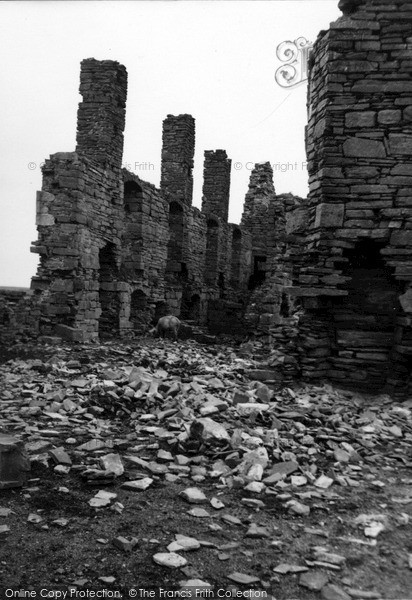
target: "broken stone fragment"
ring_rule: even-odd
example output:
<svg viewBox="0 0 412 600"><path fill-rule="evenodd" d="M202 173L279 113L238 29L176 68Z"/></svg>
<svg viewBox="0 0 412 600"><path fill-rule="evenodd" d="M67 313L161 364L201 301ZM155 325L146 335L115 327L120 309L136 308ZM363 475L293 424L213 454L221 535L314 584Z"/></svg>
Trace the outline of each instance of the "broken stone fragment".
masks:
<svg viewBox="0 0 412 600"><path fill-rule="evenodd" d="M351 600L351 596L346 593L345 590L334 584L328 584L323 587L321 591L321 595L324 600Z"/></svg>
<svg viewBox="0 0 412 600"><path fill-rule="evenodd" d="M248 403L250 399L250 396L245 392L243 392L239 390L235 390L235 391L232 402L233 405L236 405L240 403Z"/></svg>
<svg viewBox="0 0 412 600"><path fill-rule="evenodd" d="M298 487L306 485L308 480L307 479L306 477L302 476L291 476L291 484Z"/></svg>
<svg viewBox="0 0 412 600"><path fill-rule="evenodd" d="M244 404L239 402L236 406L236 410L240 416L247 416L255 412L257 413L261 412L265 412L269 410L270 406L269 404L258 403L252 402Z"/></svg>
<svg viewBox="0 0 412 600"><path fill-rule="evenodd" d="M319 591L328 583L329 579L328 575L319 571L311 571L301 575L299 579L299 585L307 588L313 591Z"/></svg>
<svg viewBox="0 0 412 600"><path fill-rule="evenodd" d="M176 540L168 545L167 548L168 552L191 551L196 550L200 548L201 546L200 542L196 539L180 534L176 534Z"/></svg>
<svg viewBox="0 0 412 600"><path fill-rule="evenodd" d="M203 492L199 488L193 487L189 487L178 494L188 502L194 504L199 504L207 502L207 498Z"/></svg>
<svg viewBox="0 0 412 600"><path fill-rule="evenodd" d="M323 551L320 551L315 553L315 559L322 562L327 563L334 565L341 566L345 563L346 559L344 556L336 554Z"/></svg>
<svg viewBox="0 0 412 600"><path fill-rule="evenodd" d="M380 513L373 513L369 514L362 514L355 518L354 523L356 525L365 527L364 532L365 536L375 538L383 531L387 529L389 525L388 517L384 514Z"/></svg>
<svg viewBox="0 0 412 600"><path fill-rule="evenodd" d="M207 518L211 516L209 512L202 508L197 508L197 507L188 511L188 514L194 517L199 518Z"/></svg>
<svg viewBox="0 0 412 600"><path fill-rule="evenodd" d="M120 455L112 453L100 457L100 462L103 469L108 472L112 473L117 476L121 476L124 472L124 467Z"/></svg>
<svg viewBox="0 0 412 600"><path fill-rule="evenodd" d="M121 487L128 490L133 491L144 491L150 487L153 482L153 478L146 477L139 480L134 480L123 483Z"/></svg>
<svg viewBox="0 0 412 600"><path fill-rule="evenodd" d="M104 490L99 490L99 492L88 502L91 507L96 508L101 508L106 506L110 504L118 495L115 493L108 492Z"/></svg>
<svg viewBox="0 0 412 600"><path fill-rule="evenodd" d="M268 538L270 537L270 533L266 527L262 527L257 525L256 523L252 523L244 536L258 539L261 538Z"/></svg>
<svg viewBox="0 0 412 600"><path fill-rule="evenodd" d="M263 508L265 507L265 503L262 501L257 499L249 498L242 498L241 502L246 505L252 508L258 509Z"/></svg>
<svg viewBox="0 0 412 600"><path fill-rule="evenodd" d="M289 511L297 515L306 516L310 514L310 507L295 500L290 500L290 501L286 503L286 507L290 510Z"/></svg>
<svg viewBox="0 0 412 600"><path fill-rule="evenodd" d="M194 437L198 437L197 431L200 430L200 435L201 439L206 440L230 441L230 437L227 431L224 426L211 419L207 417L205 417L197 420L192 423L190 431L192 437L192 433ZM196 434L194 433L196 430Z"/></svg>
<svg viewBox="0 0 412 600"><path fill-rule="evenodd" d="M0 525L0 539L5 538L8 534L9 536L10 531L10 527L7 525Z"/></svg>
<svg viewBox="0 0 412 600"><path fill-rule="evenodd" d="M138 542L138 539L133 537L130 539L121 536L118 537L113 539L113 544L118 548L126 552L131 552Z"/></svg>
<svg viewBox="0 0 412 600"><path fill-rule="evenodd" d="M20 487L26 482L30 468L30 462L24 446L24 443L16 438L5 434L0 434L0 489L4 489Z"/></svg>
<svg viewBox="0 0 412 600"><path fill-rule="evenodd" d="M196 588L195 593L201 595L200 592L204 589L208 589L212 588L212 585L199 579L191 579L189 580L178 582L181 587L180 591L185 591L193 593L193 588Z"/></svg>
<svg viewBox="0 0 412 600"><path fill-rule="evenodd" d="M266 489L266 485L262 482L258 481L252 481L246 485L244 489L249 492L252 493L260 494Z"/></svg>
<svg viewBox="0 0 412 600"><path fill-rule="evenodd" d="M49 454L56 464L71 466L72 464L70 457L65 451L63 447L53 449L49 450Z"/></svg>
<svg viewBox="0 0 412 600"><path fill-rule="evenodd" d="M91 452L105 448L106 448L106 443L99 439L93 439L77 447L77 450L82 451Z"/></svg>
<svg viewBox="0 0 412 600"><path fill-rule="evenodd" d="M257 583L261 580L257 577L251 576L237 572L233 572L227 576L228 578L236 583L242 584L246 585L254 583Z"/></svg>
<svg viewBox="0 0 412 600"><path fill-rule="evenodd" d="M253 479L252 475L249 475L251 469L258 466L262 467L257 471L256 475L261 475L255 478L260 481L264 469L268 466L269 460L267 450L262 446L251 451L246 453L243 457L241 462L238 467L238 468L240 474L248 475L252 479Z"/></svg>
<svg viewBox="0 0 412 600"><path fill-rule="evenodd" d="M218 510L219 510L225 507L224 503L222 501L215 497L213 497L210 501L211 506L215 509Z"/></svg>
<svg viewBox="0 0 412 600"><path fill-rule="evenodd" d="M27 522L35 524L38 524L43 521L43 517L36 513L31 513L28 515Z"/></svg>
<svg viewBox="0 0 412 600"><path fill-rule="evenodd" d="M321 475L314 483L315 486L322 489L328 489L333 483L333 479L330 478L324 475Z"/></svg>
<svg viewBox="0 0 412 600"><path fill-rule="evenodd" d="M116 580L117 579L113 576L102 576L98 578L101 581L106 584L113 584Z"/></svg>
<svg viewBox="0 0 412 600"><path fill-rule="evenodd" d="M278 463L273 466L270 470L270 475L263 480L264 484L270 485L276 483L282 479L286 476L296 471L299 467L298 463L294 461L285 461L287 462Z"/></svg>
<svg viewBox="0 0 412 600"><path fill-rule="evenodd" d="M347 588L347 591L351 598L353 598L361 600L379 600L382 598L382 594L372 591L361 590L353 588Z"/></svg>
<svg viewBox="0 0 412 600"><path fill-rule="evenodd" d="M230 524L239 526L242 525L242 521L236 517L232 515L228 514L225 514L221 516L222 520Z"/></svg>
<svg viewBox="0 0 412 600"><path fill-rule="evenodd" d="M187 560L183 557L177 554L172 552L166 553L158 553L153 556L154 563L170 568L174 568L173 569L182 567L187 564Z"/></svg>
<svg viewBox="0 0 412 600"><path fill-rule="evenodd" d="M338 448L334 450L334 457L337 462L344 463L349 463L350 459L350 454L344 450L339 448Z"/></svg>
<svg viewBox="0 0 412 600"><path fill-rule="evenodd" d="M278 566L273 569L274 572L279 574L298 573L302 573L306 572L310 569L309 568L305 566L301 566L287 563L280 563Z"/></svg>

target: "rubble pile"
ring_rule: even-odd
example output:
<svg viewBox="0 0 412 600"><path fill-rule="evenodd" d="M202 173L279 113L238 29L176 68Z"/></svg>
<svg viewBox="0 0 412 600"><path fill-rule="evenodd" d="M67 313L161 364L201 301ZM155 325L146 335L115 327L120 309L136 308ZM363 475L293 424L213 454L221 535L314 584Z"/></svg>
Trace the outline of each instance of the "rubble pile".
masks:
<svg viewBox="0 0 412 600"><path fill-rule="evenodd" d="M212 586L211 574L190 568L189 553L217 547L219 561L230 560L230 552L242 545L238 541L224 544L212 540L226 527L243 533L244 540L258 540L270 550L271 573L250 572L245 561L245 571L227 571L226 584L272 586L288 576L298 577L299 586L321 591L324 598L381 597L377 591L355 589L344 566L353 546L376 547L378 537L409 524L412 501L412 478L400 473L412 466L412 400L396 404L387 395L368 397L327 385L277 388L252 377L264 371L258 360L253 360L253 343L238 350L216 346L202 347L192 340L176 344L167 340L140 347L111 344L48 347L49 358L7 361L0 369L3 386L0 395L2 419L0 433L24 442L33 467L40 465L60 477L58 490L69 488L74 478L89 491L88 506L99 514L107 507L119 515L128 508L125 493L143 495L160 485L170 487L170 492L195 522L209 522L210 540L197 539L192 531L179 532L153 555L153 563L168 569L181 569L190 578L207 578ZM345 504L354 492L386 492L385 502L352 515L350 536L332 536L323 525L325 515ZM284 540L275 538L279 517L313 538L311 554L292 561ZM133 552L139 541L134 536L118 535L112 543L120 551ZM44 524L48 512L31 510L27 523ZM406 549L402 549L405 570L410 568L411 556ZM345 556L335 550L339 539L347 550ZM34 482L29 480L21 492L28 495ZM54 525L66 527L67 518L53 520ZM4 524L0 532L7 539L10 525ZM9 516L6 508L0 508L2 516ZM41 488L41 478L34 483ZM238 498L233 505L228 498Z"/></svg>

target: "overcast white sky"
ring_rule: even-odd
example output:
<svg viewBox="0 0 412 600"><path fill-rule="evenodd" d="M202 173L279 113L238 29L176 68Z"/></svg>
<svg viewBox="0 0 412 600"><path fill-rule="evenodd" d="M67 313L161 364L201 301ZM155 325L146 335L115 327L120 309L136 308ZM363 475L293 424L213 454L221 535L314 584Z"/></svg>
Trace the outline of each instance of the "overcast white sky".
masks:
<svg viewBox="0 0 412 600"><path fill-rule="evenodd" d="M251 168L254 163L268 160L274 165L276 190L305 196L307 192L307 173L305 169L304 128L306 121L306 83L288 90L275 83L275 71L281 64L276 56L276 46L285 40L294 40L302 36L314 42L319 31L341 15L337 7L338 0L188 1L88 2L0 2L1 92L2 134L0 138L1 165L0 182L2 191L0 213L0 286L29 286L39 258L29 252L30 242L38 238L35 226L35 196L41 185L40 163L53 152L74 150L75 144L80 62L83 58L114 59L125 65L128 72L128 91L124 161L145 180L159 186L162 121L168 114L190 113L196 118L196 137L194 205L200 207L204 150L224 148L232 160L232 180L230 202L230 221L239 222Z"/></svg>

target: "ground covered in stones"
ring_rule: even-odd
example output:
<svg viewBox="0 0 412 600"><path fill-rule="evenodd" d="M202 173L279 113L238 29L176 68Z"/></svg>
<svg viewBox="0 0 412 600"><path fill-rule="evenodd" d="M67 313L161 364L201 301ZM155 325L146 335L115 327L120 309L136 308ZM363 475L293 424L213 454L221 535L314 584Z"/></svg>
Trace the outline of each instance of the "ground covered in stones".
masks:
<svg viewBox="0 0 412 600"><path fill-rule="evenodd" d="M0 591L4 596L7 590L105 590L129 596L133 587L141 598L147 590L198 590L206 597L251 597L341 600L355 598L412 599L412 399L397 403L386 395L368 396L323 385L296 384L285 387L264 380L265 366L259 344L236 347L144 339L126 343L29 345L8 349L0 369L1 432L23 439L32 464L29 479L21 489L0 489Z"/></svg>

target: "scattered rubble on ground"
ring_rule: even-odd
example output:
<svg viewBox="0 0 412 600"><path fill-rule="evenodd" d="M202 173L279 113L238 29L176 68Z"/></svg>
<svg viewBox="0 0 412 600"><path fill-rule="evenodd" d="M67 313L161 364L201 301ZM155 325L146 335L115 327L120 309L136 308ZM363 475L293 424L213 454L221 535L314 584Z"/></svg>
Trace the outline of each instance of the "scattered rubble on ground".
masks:
<svg viewBox="0 0 412 600"><path fill-rule="evenodd" d="M22 441L34 469L40 467L60 482L53 488L56 498L70 496L74 481L85 493L94 524L126 515L131 502L142 502L151 490L151 503L159 488L170 489L170 499L181 513L167 515L176 521L162 543L154 539L150 556L153 567L177 573L173 583L200 580L203 586L225 584L273 590L274 597L282 598L282 585L288 580L307 592L322 593L322 598L390 598L371 575L362 584L352 573L362 561L359 553L366 552L375 568L380 555L396 558L393 576L411 580L411 547L388 547L388 538L409 528L412 505L412 399L399 403L384 395L370 397L320 384L283 389L248 377L259 365L251 350L249 359L233 349L216 346L205 348L190 340L180 344L160 341L145 345L108 344L46 347L44 358L9 361L2 365L0 483L7 488L0 497L0 538L7 549L17 513L26 515L27 526L54 536L57 530L72 532L75 520L30 503L42 492L42 478L27 473ZM132 556L143 550L138 531L122 531L114 535L105 533L95 538L95 544ZM119 584L121 577L112 575L103 564L94 581ZM262 564L250 562L257 548L267 550ZM8 481L8 464L23 475ZM213 560L225 567L222 581L212 565ZM192 530L179 526L184 519L190 519ZM305 538L310 542L301 548L297 540ZM7 554L0 569L7 573ZM19 448L14 458L6 448ZM368 501L358 502L361 492ZM68 583L79 580L73 573Z"/></svg>

